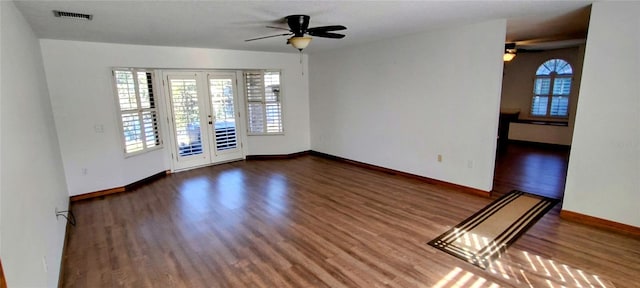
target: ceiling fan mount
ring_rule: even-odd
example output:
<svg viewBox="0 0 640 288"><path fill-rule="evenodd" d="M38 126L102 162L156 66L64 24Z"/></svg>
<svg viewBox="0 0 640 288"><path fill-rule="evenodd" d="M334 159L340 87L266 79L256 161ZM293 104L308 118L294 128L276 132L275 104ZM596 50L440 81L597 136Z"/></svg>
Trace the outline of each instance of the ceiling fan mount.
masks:
<svg viewBox="0 0 640 288"><path fill-rule="evenodd" d="M284 17L287 22L291 32L294 33L294 37L303 37L307 30L309 25L310 17L311 16L305 15L291 15Z"/></svg>
<svg viewBox="0 0 640 288"><path fill-rule="evenodd" d="M345 34L333 33L333 31L340 31L348 29L345 26L341 25L322 26L309 28L310 16L306 15L297 14L286 16L284 19L290 28L270 26L265 27L270 28L290 31L286 33L268 36L249 39L245 40L246 42L281 36L292 36L287 40L287 44L290 44L297 49L301 51L309 44L312 38L308 36L311 36L325 38L340 39L345 37Z"/></svg>

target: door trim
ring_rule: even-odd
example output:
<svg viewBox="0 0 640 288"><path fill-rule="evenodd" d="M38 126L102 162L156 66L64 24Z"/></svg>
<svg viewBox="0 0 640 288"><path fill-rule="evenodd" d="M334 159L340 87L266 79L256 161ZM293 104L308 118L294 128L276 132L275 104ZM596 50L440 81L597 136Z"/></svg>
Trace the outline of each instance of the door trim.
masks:
<svg viewBox="0 0 640 288"><path fill-rule="evenodd" d="M236 161L245 159L248 153L247 144L246 121L245 112L244 87L243 70L238 70L194 69L156 69L163 88L161 94L163 110L166 114L165 118L167 126L165 135L169 138L166 156L169 162L170 172L179 172L214 165ZM204 83L202 87L197 88L199 99L206 95L206 103L198 107L206 106L210 110L211 104L208 74L218 74L235 75L235 95L237 106L235 108L238 115L238 127L236 129L237 136L240 143L240 157L232 159L225 159L217 161L213 160L216 155L211 153L212 149L208 150L209 163L198 163L184 168L177 164L177 146L175 134L175 129L173 121L173 103L171 98L170 87L168 80L168 75L195 75L196 79L203 79L198 81ZM204 122L208 124L208 119L200 117L201 128ZM206 136L209 137L208 133L209 129L205 129ZM214 142L209 145L215 145Z"/></svg>

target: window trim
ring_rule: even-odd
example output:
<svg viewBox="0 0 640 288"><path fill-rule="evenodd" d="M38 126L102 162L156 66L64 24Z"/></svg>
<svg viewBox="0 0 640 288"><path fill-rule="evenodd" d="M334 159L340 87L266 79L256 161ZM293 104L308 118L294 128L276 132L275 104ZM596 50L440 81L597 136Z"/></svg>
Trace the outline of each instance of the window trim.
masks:
<svg viewBox="0 0 640 288"><path fill-rule="evenodd" d="M281 136L285 135L284 114L285 114L284 110L283 75L283 70L279 69L253 69L249 70L243 70L242 72L244 86L243 89L244 93L245 111L246 117L244 117L246 124L246 130L247 136ZM250 118L249 107L251 102L255 103L258 101L249 101L248 93L247 88L247 83L246 73L260 73L264 76L265 72L279 72L279 77L280 93L278 96L278 102L269 102L272 103L280 103L280 120L281 132L266 132L266 127L267 123L266 118L266 93L264 85L262 91L263 100L261 103L263 110L265 114L264 123L263 127L265 132L258 133L249 131L251 126L249 116Z"/></svg>
<svg viewBox="0 0 640 288"><path fill-rule="evenodd" d="M540 65L538 65L534 73L532 95L529 102L529 116L533 118L544 119L555 119L568 120L570 117L570 111L571 107L574 82L574 78L573 67L569 61L561 58L552 58L543 61ZM555 116L551 115L551 107L554 96L565 96L553 94L553 93L557 78L570 78L571 82L568 95L566 93L567 101L567 115ZM552 60L560 60L566 62L571 70L572 74L560 74L555 71L551 71L548 75L537 75L538 71L543 65ZM547 97L547 106L545 109L545 115L537 115L533 114L534 100L537 97ZM536 94L536 84L539 78L540 80L545 78L550 79L549 92L548 94Z"/></svg>
<svg viewBox="0 0 640 288"><path fill-rule="evenodd" d="M112 67L111 72L112 86L115 103L120 143L123 155L125 159L157 150L163 149L164 145L162 136L160 108L158 107L161 105L159 101L156 74L154 69L142 68L120 67ZM144 111L151 111L155 112L156 118L158 144L152 147L146 147L146 139L144 133L142 133L142 139L143 149L138 151L131 152L127 152L126 145L126 139L124 133L124 124L122 120L122 115L126 113L130 113L133 111L137 111L140 113ZM134 75L134 84L136 95L136 100L138 104L138 108L130 110L123 110L121 109L117 83L115 75L117 71L131 71ZM136 74L139 72L143 72L150 73L152 78L151 80L154 108L140 108L140 102L139 85ZM140 128L145 126L140 117Z"/></svg>

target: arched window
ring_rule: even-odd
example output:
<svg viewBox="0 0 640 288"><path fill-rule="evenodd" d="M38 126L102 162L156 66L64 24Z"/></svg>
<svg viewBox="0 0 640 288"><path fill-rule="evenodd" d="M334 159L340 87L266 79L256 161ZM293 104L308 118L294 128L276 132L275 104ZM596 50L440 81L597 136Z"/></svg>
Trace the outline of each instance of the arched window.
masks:
<svg viewBox="0 0 640 288"><path fill-rule="evenodd" d="M571 87L573 73L572 68L567 61L560 59L552 59L545 62L538 67L535 78L533 95L531 107L531 116L542 117L555 117L564 118L568 117L569 103L569 98Z"/></svg>

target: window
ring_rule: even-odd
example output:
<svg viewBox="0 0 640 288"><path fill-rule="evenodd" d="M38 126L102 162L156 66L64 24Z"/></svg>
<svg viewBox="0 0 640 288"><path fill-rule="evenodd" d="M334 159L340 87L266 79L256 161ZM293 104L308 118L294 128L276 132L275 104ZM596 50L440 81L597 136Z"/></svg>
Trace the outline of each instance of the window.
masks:
<svg viewBox="0 0 640 288"><path fill-rule="evenodd" d="M571 88L573 71L571 67L567 61L560 59L551 59L539 66L536 73L531 109L531 115L539 117L555 117L564 118L568 117L569 103L569 96Z"/></svg>
<svg viewBox="0 0 640 288"><path fill-rule="evenodd" d="M250 71L245 73L245 78L247 111L248 135L274 134L283 133L280 81L280 71Z"/></svg>
<svg viewBox="0 0 640 288"><path fill-rule="evenodd" d="M136 69L117 69L113 71L116 93L118 104L124 142L124 150L126 155L131 155L144 152L159 147L161 143L160 139L157 115L156 102L154 97L153 82L153 74L151 71Z"/></svg>

